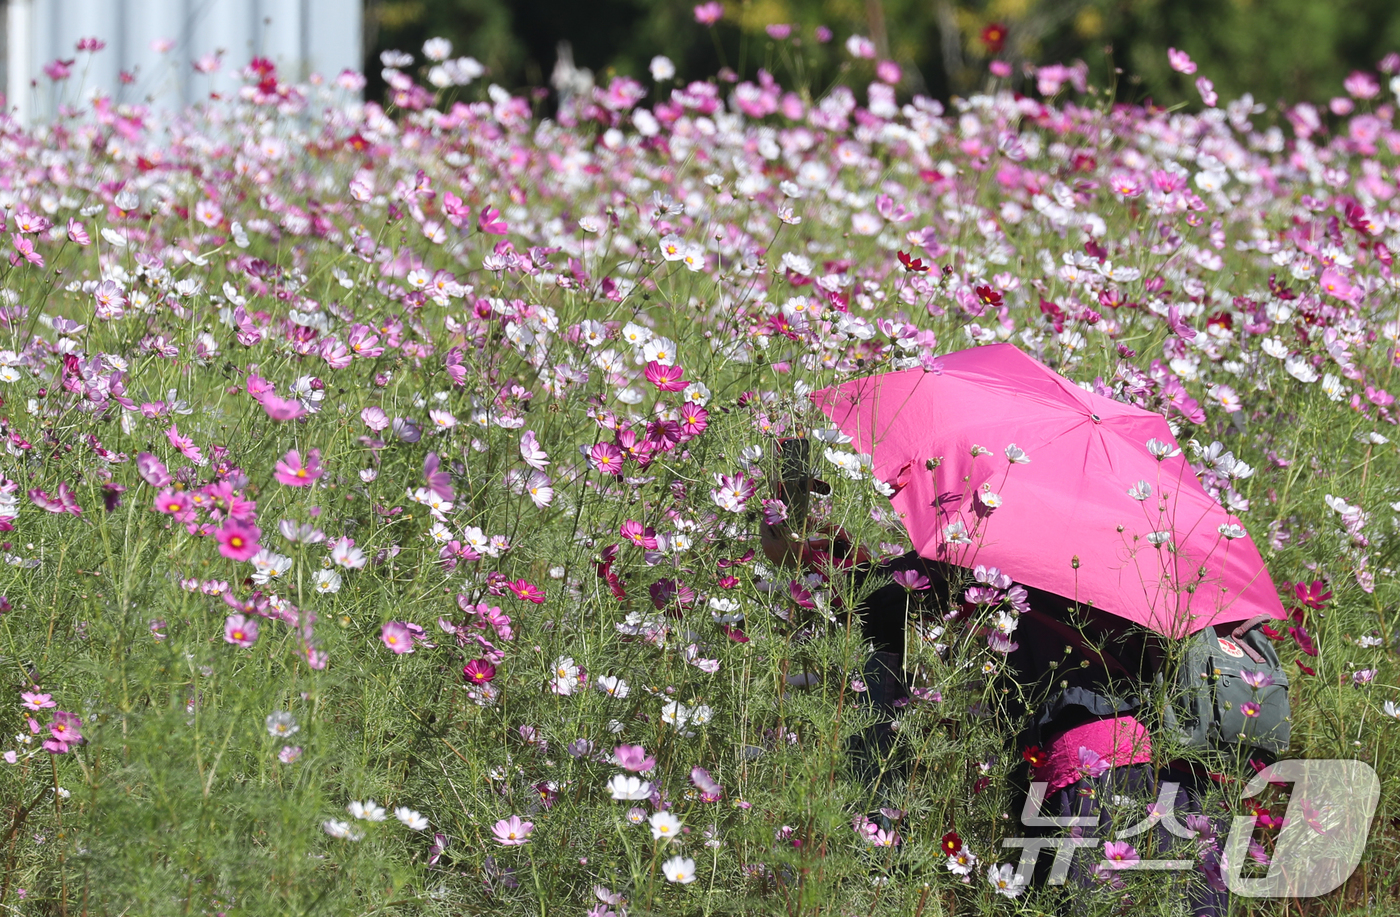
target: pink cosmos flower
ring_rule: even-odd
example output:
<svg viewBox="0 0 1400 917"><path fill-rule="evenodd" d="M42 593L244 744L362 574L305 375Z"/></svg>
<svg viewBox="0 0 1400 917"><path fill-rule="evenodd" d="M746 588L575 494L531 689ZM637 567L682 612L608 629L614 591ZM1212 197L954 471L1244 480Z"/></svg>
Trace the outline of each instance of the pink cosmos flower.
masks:
<svg viewBox="0 0 1400 917"><path fill-rule="evenodd" d="M269 391L258 399L269 417L275 421L293 420L303 416L308 413L296 399L284 399Z"/></svg>
<svg viewBox="0 0 1400 917"><path fill-rule="evenodd" d="M170 483L171 477L165 465L160 459L148 452L142 452L137 455L136 463L138 471L144 481L152 487L164 487Z"/></svg>
<svg viewBox="0 0 1400 917"><path fill-rule="evenodd" d="M1140 861L1140 856L1130 844L1124 841L1106 841L1104 845L1104 853L1106 858L1105 867L1112 869L1128 868Z"/></svg>
<svg viewBox="0 0 1400 917"><path fill-rule="evenodd" d="M701 435L708 427L708 412L704 407L689 403L680 408L679 413L680 417L679 421L682 435L688 438L692 438Z"/></svg>
<svg viewBox="0 0 1400 917"><path fill-rule="evenodd" d="M389 427L391 422L387 414L380 408L376 406L371 406L363 409L360 415L361 419L372 432L381 432Z"/></svg>
<svg viewBox="0 0 1400 917"><path fill-rule="evenodd" d="M155 497L154 508L158 512L176 517L180 521L188 521L193 519L194 515L191 509L191 501L188 493L181 491L164 490Z"/></svg>
<svg viewBox="0 0 1400 917"><path fill-rule="evenodd" d="M298 450L293 449L288 451L283 459L276 464L275 479L285 485L299 487L309 486L324 473L320 463L320 449L311 449L304 464Z"/></svg>
<svg viewBox="0 0 1400 917"><path fill-rule="evenodd" d="M191 438L180 434L175 423L171 427L167 432L167 437L172 446L179 450L184 456L195 464L201 466L208 463L199 448L195 446Z"/></svg>
<svg viewBox="0 0 1400 917"><path fill-rule="evenodd" d="M397 621L389 621L382 626L381 637L382 642L397 655L412 653L414 649L414 639L412 631L407 624Z"/></svg>
<svg viewBox="0 0 1400 917"><path fill-rule="evenodd" d="M696 22L703 25L712 26L722 19L724 14L724 6L717 0L694 6L693 12Z"/></svg>
<svg viewBox="0 0 1400 917"><path fill-rule="evenodd" d="M1257 690L1273 685L1274 681L1272 676L1266 672L1241 669L1240 672L1241 679L1251 688Z"/></svg>
<svg viewBox="0 0 1400 917"><path fill-rule="evenodd" d="M619 766L629 771L643 773L653 770L656 765L655 758L647 755L644 746L620 745L614 749L614 759Z"/></svg>
<svg viewBox="0 0 1400 917"><path fill-rule="evenodd" d="M81 727L81 719L75 714L61 710L55 712L54 716L48 727L52 738L43 743L44 749L54 754L63 754L69 750L69 746L81 742L82 738Z"/></svg>
<svg viewBox="0 0 1400 917"><path fill-rule="evenodd" d="M494 235L505 235L508 231L508 225L501 217L500 211L488 205L482 208L479 214L478 221L479 228L482 232Z"/></svg>
<svg viewBox="0 0 1400 917"><path fill-rule="evenodd" d="M895 85L899 83L902 77L902 69L896 62L889 60L882 60L876 66L876 75L881 81L890 85Z"/></svg>
<svg viewBox="0 0 1400 917"><path fill-rule="evenodd" d="M620 476L623 472L624 460L622 451L613 443L599 443L594 445L588 454L589 465L595 470L607 474Z"/></svg>
<svg viewBox="0 0 1400 917"><path fill-rule="evenodd" d="M533 823L521 820L518 816L512 815L508 820L504 819L497 822L492 829L495 841L502 846L520 846L526 844L533 829Z"/></svg>
<svg viewBox="0 0 1400 917"><path fill-rule="evenodd" d="M52 513L68 513L74 515L81 515L82 511L66 481L59 483L56 497L52 497L42 489L36 488L31 489L28 494L32 502L38 507Z"/></svg>
<svg viewBox="0 0 1400 917"><path fill-rule="evenodd" d="M36 251L33 241L15 232L12 236L15 253L11 255L10 261L12 265L16 265L22 260L40 267L45 266L44 258Z"/></svg>
<svg viewBox="0 0 1400 917"><path fill-rule="evenodd" d="M42 709L57 706L48 693L40 693L36 691L22 693L22 706L33 711L38 711Z"/></svg>
<svg viewBox="0 0 1400 917"><path fill-rule="evenodd" d="M67 225L67 236L69 240L81 246L85 246L91 243L90 237L82 223L73 218L69 218Z"/></svg>
<svg viewBox="0 0 1400 917"><path fill-rule="evenodd" d="M705 802L713 802L718 801L723 792L722 786L714 780L709 771L701 767L697 766L692 768L690 775L690 780L702 793L701 799Z"/></svg>
<svg viewBox="0 0 1400 917"><path fill-rule="evenodd" d="M1172 69L1183 74L1191 74L1196 72L1197 66L1191 59L1187 53L1170 47L1167 52L1169 63Z"/></svg>
<svg viewBox="0 0 1400 917"><path fill-rule="evenodd" d="M1348 93L1358 99L1372 99L1380 93L1380 85L1374 75L1361 71L1354 71L1345 79L1343 84Z"/></svg>
<svg viewBox="0 0 1400 917"><path fill-rule="evenodd" d="M1218 94L1215 92L1213 82L1205 77L1198 77L1196 81L1196 86L1200 94L1205 105L1209 107L1215 107L1218 101Z"/></svg>
<svg viewBox="0 0 1400 917"><path fill-rule="evenodd" d="M1094 778L1100 776L1108 770L1110 766L1108 760L1089 748L1081 746L1078 752L1079 764L1078 770L1083 777Z"/></svg>
<svg viewBox="0 0 1400 917"><path fill-rule="evenodd" d="M228 519L214 534L219 544L220 555L235 561L242 562L251 559L261 548L258 541L262 531L256 526L233 519Z"/></svg>
<svg viewBox="0 0 1400 917"><path fill-rule="evenodd" d="M649 550L657 550L658 544L653 527L644 527L639 523L633 520L627 520L620 527L619 533L623 538L637 547Z"/></svg>
<svg viewBox="0 0 1400 917"><path fill-rule="evenodd" d="M678 365L665 366L654 360L648 363L645 369L645 377L659 390L669 392L682 391L690 384L683 379L683 369Z"/></svg>
<svg viewBox="0 0 1400 917"><path fill-rule="evenodd" d="M256 620L247 618L243 614L230 614L226 619L224 634L226 642L241 647L250 647L257 641L259 634L259 626Z"/></svg>

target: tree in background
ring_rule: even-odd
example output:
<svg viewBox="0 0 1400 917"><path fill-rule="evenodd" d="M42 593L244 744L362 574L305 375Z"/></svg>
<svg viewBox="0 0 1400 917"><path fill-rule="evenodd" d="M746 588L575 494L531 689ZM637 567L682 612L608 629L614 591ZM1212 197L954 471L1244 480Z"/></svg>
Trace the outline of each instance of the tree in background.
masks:
<svg viewBox="0 0 1400 917"><path fill-rule="evenodd" d="M708 27L697 22L691 0L366 0L366 66L370 98L382 97L379 53L390 48L416 53L430 36L447 37L458 53L474 56L488 68L489 79L509 87L548 85L563 42L569 43L573 64L605 80L609 71L643 77L652 57L661 53L676 63L679 78L704 77L728 66L746 78L763 66L787 85L805 86L817 95L833 80L869 77L840 50L851 33L870 37L879 57L901 64L906 89L944 98L978 89L993 58L1008 62L1015 81L1024 81L1022 65L1083 59L1096 86L1114 86L1120 102L1150 98L1162 105L1197 99L1191 79L1170 70L1163 49L1186 49L1227 99L1249 89L1264 103L1280 98L1324 100L1341 93L1341 82L1351 70L1372 68L1381 56L1400 47L1400 5L1391 0L725 0L722 19ZM768 26L792 26L788 38L772 38ZM820 41L819 26L829 29L835 40Z"/></svg>

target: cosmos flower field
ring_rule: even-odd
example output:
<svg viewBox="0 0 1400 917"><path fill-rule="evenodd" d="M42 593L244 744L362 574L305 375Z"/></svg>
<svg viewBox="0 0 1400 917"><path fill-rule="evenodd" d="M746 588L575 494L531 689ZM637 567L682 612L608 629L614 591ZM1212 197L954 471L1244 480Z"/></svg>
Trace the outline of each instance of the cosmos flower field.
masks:
<svg viewBox="0 0 1400 917"><path fill-rule="evenodd" d="M947 105L909 93L898 67L853 35L845 86L812 87L773 69L686 83L660 58L646 81L617 77L546 106L544 93L512 95L442 42L385 60L393 105L362 103L357 73L296 84L263 59L246 66L242 93L171 116L97 100L77 106L73 72L49 73L75 106L50 126L3 125L0 194L8 259L0 267L0 542L0 711L0 910L7 914L1049 914L1064 889L1027 889L1011 878L1016 727L992 685L1015 628L1016 570L969 572L963 614L919 624L909 654L916 685L897 725L912 776L878 796L849 769L846 742L867 725L860 635L841 611L860 598L849 578L776 568L759 551L759 523L785 514L774 492L779 437L806 435L831 494L814 498L812 516L884 557L909 548L882 483L805 396L830 384L898 368L935 373L948 352L1009 341L1086 389L1166 415L1203 485L1255 540L1292 615L1274 643L1293 675L1293 757L1364 759L1385 787L1361 865L1346 886L1317 901L1242 901L1247 913L1353 914L1397 905L1400 842L1396 555L1400 209L1399 56L1352 76L1328 106L1223 99L1182 51L1171 62L1200 96L1178 111L1108 102L1079 65L1044 65L1014 91L996 64L983 92ZM1185 913L1152 872L1105 872L1078 896L1085 913ZM1267 862L1287 796L1256 799L1255 860ZM1010 441L983 444L1004 463Z"/></svg>

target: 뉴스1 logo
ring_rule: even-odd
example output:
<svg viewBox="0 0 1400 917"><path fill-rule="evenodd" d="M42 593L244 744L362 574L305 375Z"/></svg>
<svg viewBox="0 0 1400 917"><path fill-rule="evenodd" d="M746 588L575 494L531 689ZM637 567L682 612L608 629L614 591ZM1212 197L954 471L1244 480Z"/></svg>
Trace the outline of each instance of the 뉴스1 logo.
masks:
<svg viewBox="0 0 1400 917"><path fill-rule="evenodd" d="M1211 821L1195 815L1179 821L1174 811L1179 784L1163 781L1156 803L1148 809L1149 815L1139 824L1116 831L1119 842L1159 826L1174 837L1196 841L1193 857L1151 860L1137 859L1122 863L1102 862L1105 869L1168 871L1211 868L1204 858L1205 848L1213 849L1215 878L1233 894L1246 898L1308 898L1324 895L1340 887L1358 866L1382 788L1376 772L1364 761L1338 759L1308 760L1289 759L1266 766L1242 788L1241 799L1249 799L1271 783L1292 786L1289 801L1264 877L1242 875L1257 817L1253 814L1234 816L1223 837L1217 838ZM1017 875L1028 884L1041 850L1053 850L1054 858L1048 877L1048 885L1064 885L1076 850L1099 845L1100 839L1087 834L1099 826L1099 816L1046 817L1040 814L1048 784L1038 780L1032 783L1020 817L1024 826L1074 829L1068 837L1002 838L1002 847L1022 849Z"/></svg>

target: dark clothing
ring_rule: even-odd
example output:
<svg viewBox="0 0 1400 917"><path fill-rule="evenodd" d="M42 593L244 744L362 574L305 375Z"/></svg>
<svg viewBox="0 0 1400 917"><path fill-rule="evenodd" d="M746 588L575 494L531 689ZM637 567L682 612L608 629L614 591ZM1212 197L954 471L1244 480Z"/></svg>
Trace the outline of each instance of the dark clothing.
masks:
<svg viewBox="0 0 1400 917"><path fill-rule="evenodd" d="M1094 719L1130 713L1140 708L1160 657L1156 642L1143 629L1110 615L1076 607L1072 602L1043 590L1026 589L1031 612L1020 616L1012 639L1018 646L1008 654L1000 678L1012 706L1009 715L1027 720L1018 740L1021 748L1045 744L1055 734ZM886 581L857 602L853 612L859 620L863 639L874 651L904 657L907 620L939 620L953 608L963 609L961 596L952 596L953 583L962 581L965 572L910 552L876 566L857 566L853 572L858 593L872 577ZM930 589L912 592L889 578L900 572L918 572L930 580Z"/></svg>
<svg viewBox="0 0 1400 917"><path fill-rule="evenodd" d="M1161 638L1132 623L1041 590L1027 588L1028 611L1019 615L1011 640L1015 643L997 677L1010 722L1019 724L1018 748L1045 747L1059 734L1090 721L1132 714L1150 729L1158 725L1149 714L1147 697L1164 653ZM904 771L890 722L910 695L903 665L906 622L920 620L941 622L950 611L971 612L961 599L966 571L909 553L882 564L858 566L852 570L857 596L875 576L884 581L853 606L864 640L873 650L862 672L867 689L860 702L879 715L879 722L852 738L849 748L857 775L877 789ZM1155 775L1150 764L1111 768L1098 778L1086 778L1048 795L1040 814L1053 817L1096 816L1099 827L1082 829L1083 836L1097 838L1092 848L1074 852L1062 914L1078 915L1092 896L1087 890L1105 883L1091 871L1103 858L1103 845L1127 825L1116 824L1108 808L1115 796L1132 798L1134 811L1144 813L1163 781L1179 784L1173 810L1178 820L1205 811L1202 801L1211 781L1188 773L1165 770ZM1198 857L1196 844L1173 836L1160 824L1131 840L1145 859L1174 857L1197 861L1196 869L1163 873L1164 888L1184 897L1196 917L1224 917L1230 899L1219 877L1218 855L1203 844ZM926 575L931 588L914 593L889 578L904 570ZM1046 882L1054 852L1044 851L1036 872L1037 885ZM1029 766L1021 768L1023 792L1031 781ZM1229 824L1213 825L1222 836Z"/></svg>

